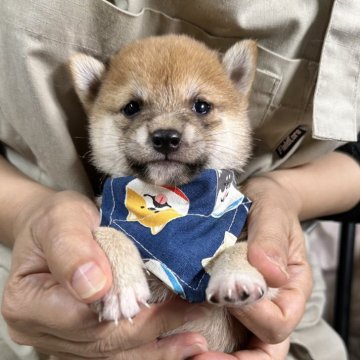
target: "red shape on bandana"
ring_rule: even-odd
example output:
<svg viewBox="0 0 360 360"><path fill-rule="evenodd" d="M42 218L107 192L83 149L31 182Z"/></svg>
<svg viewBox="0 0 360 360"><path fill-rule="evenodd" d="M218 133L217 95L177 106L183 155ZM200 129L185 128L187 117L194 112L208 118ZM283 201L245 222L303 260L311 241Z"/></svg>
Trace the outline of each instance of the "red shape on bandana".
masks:
<svg viewBox="0 0 360 360"><path fill-rule="evenodd" d="M184 202L189 202L189 200L187 196L178 188L170 185L163 185L162 187L166 188L167 189L172 191L179 196L184 200L186 201Z"/></svg>

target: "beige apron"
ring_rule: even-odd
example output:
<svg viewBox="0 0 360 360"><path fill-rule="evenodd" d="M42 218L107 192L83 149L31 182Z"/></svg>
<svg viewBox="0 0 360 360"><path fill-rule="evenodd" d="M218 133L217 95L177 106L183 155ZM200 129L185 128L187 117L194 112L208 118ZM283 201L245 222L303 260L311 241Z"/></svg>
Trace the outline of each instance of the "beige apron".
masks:
<svg viewBox="0 0 360 360"><path fill-rule="evenodd" d="M135 39L168 33L186 33L221 51L244 37L258 40L259 58L249 112L256 141L253 158L244 177L281 167L288 167L303 163L334 149L342 141L355 140L359 125L360 96L358 88L359 72L360 0L295 0L290 2L286 0L251 1L245 0L118 0L116 5L104 0L0 0L0 141L4 144L8 160L35 180L58 189L72 189L87 194L92 193L83 159L88 150L86 136L86 118L73 90L66 67L66 60L75 52L85 52L104 60L121 46ZM292 356L299 359L345 359L343 347L337 336L321 319L324 298L320 275L316 270L315 289L303 322L293 336Z"/></svg>

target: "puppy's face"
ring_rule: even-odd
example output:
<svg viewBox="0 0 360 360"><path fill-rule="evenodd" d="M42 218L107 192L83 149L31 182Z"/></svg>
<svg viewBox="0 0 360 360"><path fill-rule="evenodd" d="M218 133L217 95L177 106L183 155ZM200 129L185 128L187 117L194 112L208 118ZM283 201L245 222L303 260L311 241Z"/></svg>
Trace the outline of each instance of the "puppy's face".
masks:
<svg viewBox="0 0 360 360"><path fill-rule="evenodd" d="M125 47L112 57L106 66L94 58L84 55L75 55L71 60L70 66L76 90L90 118L90 138L94 163L102 171L112 176L134 175L147 182L158 184L179 184L188 182L200 171L206 168L231 169L241 171L249 156L250 148L249 124L246 113L248 97L255 71L256 45L251 41L245 41L235 44L221 59L219 54L209 49L202 44L185 36L170 35L137 41Z"/></svg>

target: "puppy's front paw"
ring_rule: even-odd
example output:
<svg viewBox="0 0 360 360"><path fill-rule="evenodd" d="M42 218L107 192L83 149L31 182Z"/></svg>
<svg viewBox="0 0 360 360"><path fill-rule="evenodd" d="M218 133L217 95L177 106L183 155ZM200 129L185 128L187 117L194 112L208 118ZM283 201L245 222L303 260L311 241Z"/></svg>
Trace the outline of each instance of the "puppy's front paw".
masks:
<svg viewBox="0 0 360 360"><path fill-rule="evenodd" d="M127 285L122 281L121 285L118 284L112 287L108 293L101 299L91 304L91 308L99 314L99 320L111 320L117 322L121 319L126 319L130 320L140 312L142 306L148 306L147 302L150 297L150 292L145 278L143 274L141 274L142 279L139 279L133 283Z"/></svg>
<svg viewBox="0 0 360 360"><path fill-rule="evenodd" d="M264 297L267 291L267 287L264 279L260 273L256 272L248 272L234 271L232 272L228 272L221 274L216 274L215 276L211 276L206 292L207 299L210 303L222 306L227 306L238 307L243 305L250 304Z"/></svg>
<svg viewBox="0 0 360 360"><path fill-rule="evenodd" d="M138 251L134 244L122 233L112 228L101 227L96 230L94 234L97 241L106 254L112 267L113 283L111 288L107 294L101 299L91 304L91 308L97 312L100 320L111 320L117 322L121 319L132 319L139 312L142 305L146 305L150 297L150 293L146 277L144 273L142 260Z"/></svg>

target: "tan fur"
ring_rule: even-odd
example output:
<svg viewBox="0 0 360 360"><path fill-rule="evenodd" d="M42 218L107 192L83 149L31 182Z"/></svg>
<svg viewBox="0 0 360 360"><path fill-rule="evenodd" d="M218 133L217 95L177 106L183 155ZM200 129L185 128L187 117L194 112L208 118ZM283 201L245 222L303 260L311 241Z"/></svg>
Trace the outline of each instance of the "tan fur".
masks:
<svg viewBox="0 0 360 360"><path fill-rule="evenodd" d="M100 61L85 55L77 55L71 59L70 66L76 91L90 117L90 137L94 164L101 170L111 176L136 175L146 181L158 184L181 184L190 181L197 172L206 168L230 169L241 172L250 155L251 141L250 128L246 112L252 82L255 74L256 44L252 41L243 41L236 44L222 56L199 42L185 36L169 35L140 40L126 46L111 58L107 68ZM211 276L207 291L208 301L219 305L214 307L210 318L189 323L171 333L186 331L199 331L206 337L211 349L230 352L237 348L244 340L244 332L240 330L240 325L229 316L226 306L241 306L254 302L263 296L267 289L262 275L248 263L246 243L239 241L236 245L221 252L206 267ZM94 235L109 258L113 270L114 284L109 294L93 306L103 319L112 320L135 316L141 306L147 299L148 288L137 249L126 236L111 229L100 228ZM173 129L181 133L181 145L178 150L165 157L151 147L151 134L158 129ZM154 277L148 277L153 302L163 301L174 295ZM141 106L141 111L131 118L124 115L124 106L135 99ZM211 111L204 116L194 112L194 103L199 99L211 104ZM189 171L193 165L198 171ZM124 295L128 304L122 304Z"/></svg>

